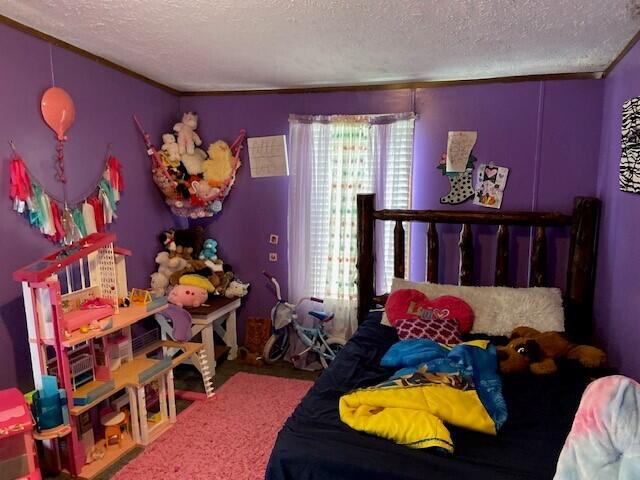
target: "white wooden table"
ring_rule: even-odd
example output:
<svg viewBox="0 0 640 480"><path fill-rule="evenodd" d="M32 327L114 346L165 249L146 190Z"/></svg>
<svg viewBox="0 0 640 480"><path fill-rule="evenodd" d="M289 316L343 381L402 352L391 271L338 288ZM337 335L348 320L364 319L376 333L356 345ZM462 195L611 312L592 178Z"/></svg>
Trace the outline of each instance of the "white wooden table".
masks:
<svg viewBox="0 0 640 480"><path fill-rule="evenodd" d="M215 369L217 364L215 351L214 332L221 338L229 349L228 359L233 361L237 356L238 345L237 334L237 322L236 311L241 305L241 298L229 299L222 297L208 301L208 306L204 306L194 309L188 309L192 316L191 337L195 337L197 333L201 335L203 346L206 352L212 374L215 375ZM163 339L171 334L171 327L157 318L161 328L161 334Z"/></svg>
<svg viewBox="0 0 640 480"><path fill-rule="evenodd" d="M210 303L210 307L201 307L198 309L191 310L192 318L192 336L200 333L202 338L202 342L208 357L211 361L213 374L215 375L216 359L214 337L214 332L223 339L224 343L229 349L228 360L234 360L237 356L238 345L237 334L237 322L236 311L241 305L241 298L231 299L225 299L225 301L220 301L220 306L217 305L218 299Z"/></svg>

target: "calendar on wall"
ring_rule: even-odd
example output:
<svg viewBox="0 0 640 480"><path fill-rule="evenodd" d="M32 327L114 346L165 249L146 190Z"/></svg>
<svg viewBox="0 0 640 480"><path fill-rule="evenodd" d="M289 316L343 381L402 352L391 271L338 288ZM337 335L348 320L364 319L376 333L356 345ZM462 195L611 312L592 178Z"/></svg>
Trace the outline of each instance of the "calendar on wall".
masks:
<svg viewBox="0 0 640 480"><path fill-rule="evenodd" d="M251 176L254 178L260 177L285 176L289 175L286 139L286 135L276 135L278 136L257 137L249 138L248 143Z"/></svg>

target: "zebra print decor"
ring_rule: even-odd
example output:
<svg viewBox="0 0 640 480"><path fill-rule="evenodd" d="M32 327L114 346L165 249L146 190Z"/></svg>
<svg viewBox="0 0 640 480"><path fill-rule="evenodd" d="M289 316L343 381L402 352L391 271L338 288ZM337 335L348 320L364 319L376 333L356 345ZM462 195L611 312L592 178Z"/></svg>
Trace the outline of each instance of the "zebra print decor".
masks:
<svg viewBox="0 0 640 480"><path fill-rule="evenodd" d="M620 187L621 191L635 193L640 193L640 97L635 97L624 102L623 106L622 121L622 142L620 166Z"/></svg>

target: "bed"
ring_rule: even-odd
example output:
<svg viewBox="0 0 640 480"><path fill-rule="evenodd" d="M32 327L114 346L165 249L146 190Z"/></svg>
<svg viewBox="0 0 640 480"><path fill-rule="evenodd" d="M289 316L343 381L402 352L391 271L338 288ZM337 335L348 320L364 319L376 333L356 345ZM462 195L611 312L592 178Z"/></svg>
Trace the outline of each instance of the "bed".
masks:
<svg viewBox="0 0 640 480"><path fill-rule="evenodd" d="M394 328L380 324L381 313L369 313L371 309L385 302L384 295L376 295L374 285L374 239L376 221L394 221L394 275L399 278L405 277L405 230L402 222L427 222L427 281L438 282L439 223L461 224L459 284L472 285L474 258L473 225L497 225L495 257L495 285L506 286L509 266L509 226L532 227L529 286L545 286L547 281L547 230L559 228L571 229L564 300L567 335L576 341L587 341L590 337L600 204L598 198L576 197L572 215L546 212L483 212L392 210L374 210L374 195L358 195L358 315L361 325L329 369L322 374L280 431L267 468L266 479L271 480L302 479L447 479L456 478L491 479L547 479L553 477L558 456L570 427L582 393L589 380L589 373L569 365L550 376L517 375L503 378L503 394L508 405L509 418L498 436L494 437L461 429L450 428L456 447L453 455L427 450L412 450L384 439L354 431L339 420L338 400L341 395L356 388L374 385L394 373L380 366L380 358L398 338Z"/></svg>

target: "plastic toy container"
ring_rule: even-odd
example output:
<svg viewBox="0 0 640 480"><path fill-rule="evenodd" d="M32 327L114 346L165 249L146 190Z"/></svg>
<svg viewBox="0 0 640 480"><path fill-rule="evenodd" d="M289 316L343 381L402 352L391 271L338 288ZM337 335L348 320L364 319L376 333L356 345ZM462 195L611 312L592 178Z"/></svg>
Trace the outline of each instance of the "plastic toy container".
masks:
<svg viewBox="0 0 640 480"><path fill-rule="evenodd" d="M33 394L33 412L37 422L38 427L40 431L57 427L63 423L63 418L61 404L61 400L59 392L57 390L50 395L46 396L41 395L41 392L37 391Z"/></svg>

